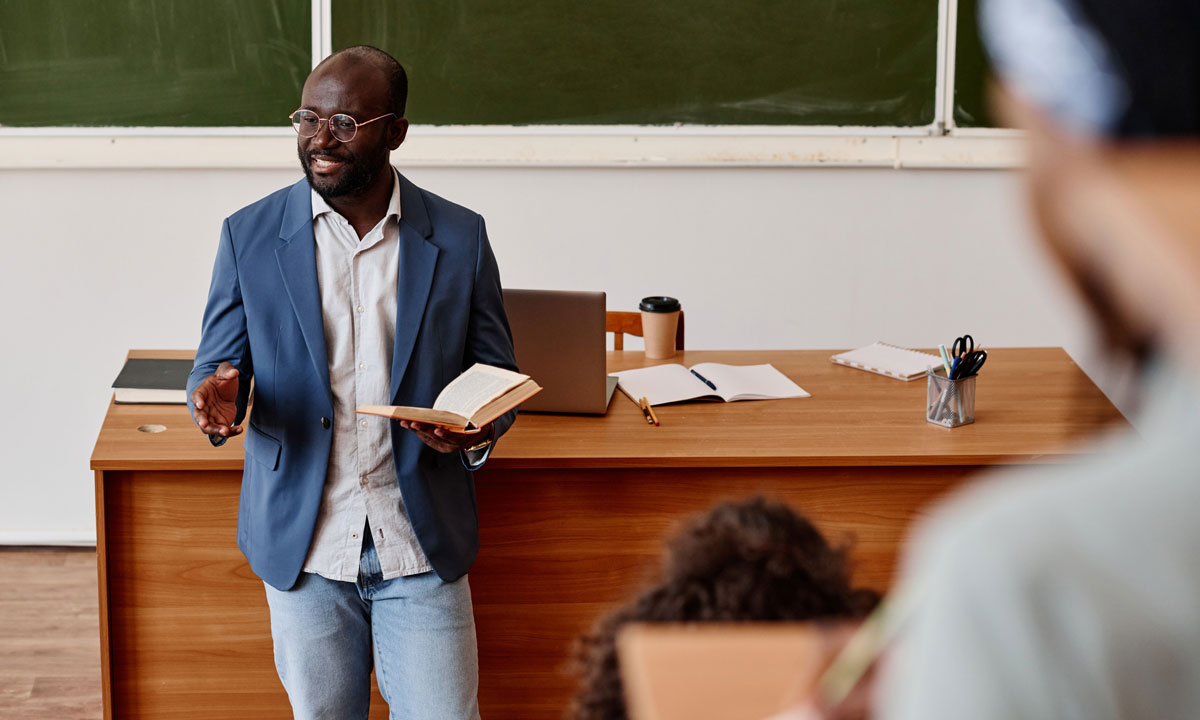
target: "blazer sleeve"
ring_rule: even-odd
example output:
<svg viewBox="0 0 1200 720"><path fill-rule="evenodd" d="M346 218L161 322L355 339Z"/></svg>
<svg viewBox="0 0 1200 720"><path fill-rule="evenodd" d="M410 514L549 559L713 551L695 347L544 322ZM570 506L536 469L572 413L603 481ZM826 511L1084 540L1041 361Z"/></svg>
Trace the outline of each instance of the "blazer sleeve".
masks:
<svg viewBox="0 0 1200 720"><path fill-rule="evenodd" d="M239 388L235 424L240 424L245 417L253 373L253 367L236 257L228 219L223 224L202 324L201 337L194 364L187 383L188 406L194 418L195 409L190 396L203 379L211 375L222 362L229 361L239 370ZM214 445L222 444L224 439L215 440L210 437Z"/></svg>
<svg viewBox="0 0 1200 720"><path fill-rule="evenodd" d="M464 371L477 362L517 371L512 336L504 306L500 276L496 260L488 239L484 219L479 217L476 267L464 367L459 370ZM518 412L514 409L496 419L494 423L495 440L504 434L514 421Z"/></svg>

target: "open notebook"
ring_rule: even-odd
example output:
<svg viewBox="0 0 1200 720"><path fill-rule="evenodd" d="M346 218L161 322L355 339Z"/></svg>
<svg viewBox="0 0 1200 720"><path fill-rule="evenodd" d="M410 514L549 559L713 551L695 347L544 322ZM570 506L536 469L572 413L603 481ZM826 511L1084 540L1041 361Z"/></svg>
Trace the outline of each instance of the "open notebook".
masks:
<svg viewBox="0 0 1200 720"><path fill-rule="evenodd" d="M928 368L941 366L942 362L938 356L877 341L871 345L832 356L831 360L836 363L908 381L925 375Z"/></svg>
<svg viewBox="0 0 1200 720"><path fill-rule="evenodd" d="M715 363L700 363L688 368L678 364L666 364L617 372L618 388L636 403L640 397L645 397L650 406L703 398L721 399L727 402L731 401L810 397L808 393L770 364L739 366Z"/></svg>

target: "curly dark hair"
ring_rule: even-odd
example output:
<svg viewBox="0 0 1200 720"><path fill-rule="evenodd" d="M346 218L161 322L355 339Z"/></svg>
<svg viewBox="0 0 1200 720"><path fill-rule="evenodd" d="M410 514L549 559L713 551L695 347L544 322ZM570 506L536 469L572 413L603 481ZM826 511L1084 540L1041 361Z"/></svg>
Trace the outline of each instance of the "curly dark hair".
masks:
<svg viewBox="0 0 1200 720"><path fill-rule="evenodd" d="M783 503L758 498L721 504L691 521L669 540L661 580L639 594L634 600L598 620L591 633L580 638L575 647L575 666L583 681L567 715L568 720L625 720L627 713L618 668L615 639L620 628L628 622L798 621L865 617L879 602L879 594L871 590L851 588L845 548L833 548L810 522Z"/></svg>

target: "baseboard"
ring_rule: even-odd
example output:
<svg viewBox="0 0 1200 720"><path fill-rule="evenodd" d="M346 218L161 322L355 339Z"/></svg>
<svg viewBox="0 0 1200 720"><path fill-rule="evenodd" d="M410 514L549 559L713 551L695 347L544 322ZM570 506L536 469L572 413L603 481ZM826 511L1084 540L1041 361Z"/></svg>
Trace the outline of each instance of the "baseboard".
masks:
<svg viewBox="0 0 1200 720"><path fill-rule="evenodd" d="M0 531L0 546L73 546L84 547L96 545L96 536L94 531Z"/></svg>

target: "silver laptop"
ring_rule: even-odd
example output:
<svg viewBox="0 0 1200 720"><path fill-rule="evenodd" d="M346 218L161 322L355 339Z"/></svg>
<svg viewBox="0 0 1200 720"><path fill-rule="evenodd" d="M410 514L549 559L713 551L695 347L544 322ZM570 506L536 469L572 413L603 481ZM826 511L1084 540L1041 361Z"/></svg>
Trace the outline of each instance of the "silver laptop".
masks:
<svg viewBox="0 0 1200 720"><path fill-rule="evenodd" d="M520 372L528 374L544 389L521 406L520 411L604 414L616 386L616 378L608 378L606 371L606 349L605 328L606 296L604 292L503 289L504 303L513 335L516 358Z"/></svg>

